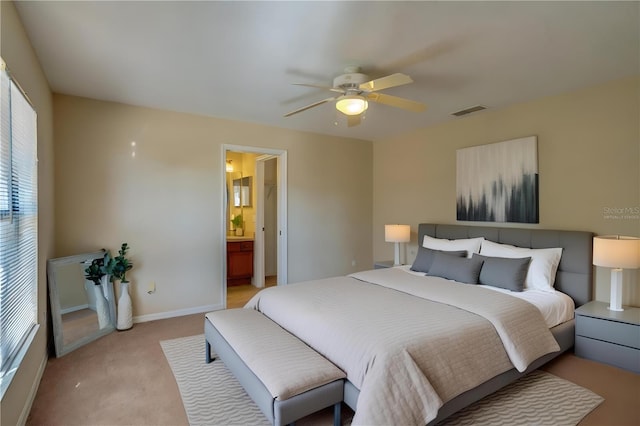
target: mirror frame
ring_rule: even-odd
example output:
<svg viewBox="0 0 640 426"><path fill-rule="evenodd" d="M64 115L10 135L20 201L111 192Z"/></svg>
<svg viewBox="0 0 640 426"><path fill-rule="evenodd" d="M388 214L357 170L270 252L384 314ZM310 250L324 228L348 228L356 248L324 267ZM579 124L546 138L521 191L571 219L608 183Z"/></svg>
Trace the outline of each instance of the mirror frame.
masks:
<svg viewBox="0 0 640 426"><path fill-rule="evenodd" d="M114 288L110 280L108 280L106 299L109 306L110 322L108 326L65 345L64 340L62 318L60 300L59 283L56 282L56 267L77 263L81 263L104 257L105 251L101 251L70 256L61 258L49 259L47 263L47 271L51 311L56 357L60 357L115 330L116 317Z"/></svg>
<svg viewBox="0 0 640 426"><path fill-rule="evenodd" d="M252 207L252 176L247 176L236 179L233 179L232 183L233 191L233 207Z"/></svg>

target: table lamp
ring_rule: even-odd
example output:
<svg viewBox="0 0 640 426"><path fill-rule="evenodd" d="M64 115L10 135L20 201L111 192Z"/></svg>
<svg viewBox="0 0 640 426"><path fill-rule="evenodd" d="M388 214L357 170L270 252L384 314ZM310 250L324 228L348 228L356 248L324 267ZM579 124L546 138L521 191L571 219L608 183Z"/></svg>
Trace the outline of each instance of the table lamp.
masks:
<svg viewBox="0 0 640 426"><path fill-rule="evenodd" d="M611 235L604 236L595 236L593 242L593 264L597 266L611 268L611 292L609 309L613 311L623 311L622 304L622 287L623 269L636 269L640 268L640 238Z"/></svg>
<svg viewBox="0 0 640 426"><path fill-rule="evenodd" d="M392 224L390 225L385 225L385 241L395 243L394 267L400 265L400 253L399 244L405 242L410 242L410 225L404 225Z"/></svg>

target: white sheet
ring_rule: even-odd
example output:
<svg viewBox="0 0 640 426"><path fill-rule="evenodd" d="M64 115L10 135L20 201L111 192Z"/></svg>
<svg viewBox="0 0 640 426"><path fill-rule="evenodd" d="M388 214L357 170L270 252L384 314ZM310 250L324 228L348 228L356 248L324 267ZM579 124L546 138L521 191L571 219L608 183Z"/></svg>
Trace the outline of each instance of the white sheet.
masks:
<svg viewBox="0 0 640 426"><path fill-rule="evenodd" d="M522 292L515 292L505 289L483 285L479 285L479 287L490 289L516 297L526 301L536 306L543 316L548 327L552 328L559 324L570 320L574 318L575 305L572 299L564 293L557 291L526 290ZM424 272L415 272L410 270L411 265L405 265L395 267L413 275L424 276Z"/></svg>

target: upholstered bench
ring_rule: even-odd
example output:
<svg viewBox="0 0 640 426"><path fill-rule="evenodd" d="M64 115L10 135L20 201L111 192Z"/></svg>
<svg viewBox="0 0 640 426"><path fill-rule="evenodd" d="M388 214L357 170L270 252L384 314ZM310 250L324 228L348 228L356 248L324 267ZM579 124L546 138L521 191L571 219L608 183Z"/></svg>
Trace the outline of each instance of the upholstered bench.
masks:
<svg viewBox="0 0 640 426"><path fill-rule="evenodd" d="M206 363L212 362L211 347L237 379L265 415L273 424L278 426L292 423L296 420L330 406L334 405L334 425L340 425L340 411L343 394L345 374L333 364L263 314L252 309L239 308L210 312L205 315L205 331Z"/></svg>

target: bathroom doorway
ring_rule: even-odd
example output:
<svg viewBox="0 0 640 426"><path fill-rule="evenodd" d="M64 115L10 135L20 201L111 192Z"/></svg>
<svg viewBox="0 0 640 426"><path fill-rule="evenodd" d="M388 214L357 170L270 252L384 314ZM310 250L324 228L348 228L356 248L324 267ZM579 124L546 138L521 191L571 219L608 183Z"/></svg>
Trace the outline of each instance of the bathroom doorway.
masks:
<svg viewBox="0 0 640 426"><path fill-rule="evenodd" d="M228 297L235 301L236 294L250 294L266 286L286 284L287 280L286 231L286 151L231 145L223 145L223 227L223 262L222 287L225 306L229 303Z"/></svg>

